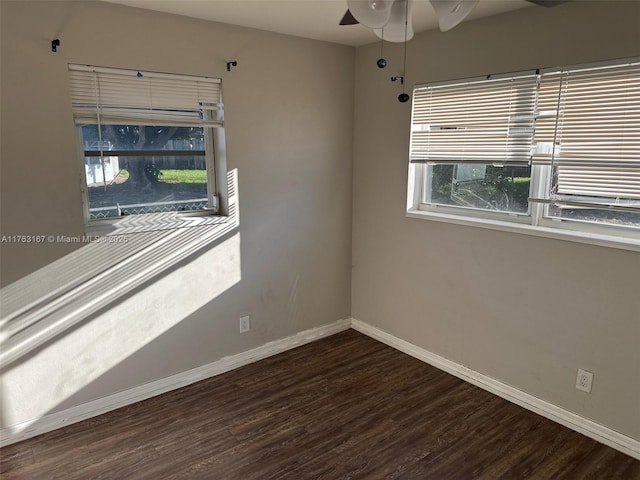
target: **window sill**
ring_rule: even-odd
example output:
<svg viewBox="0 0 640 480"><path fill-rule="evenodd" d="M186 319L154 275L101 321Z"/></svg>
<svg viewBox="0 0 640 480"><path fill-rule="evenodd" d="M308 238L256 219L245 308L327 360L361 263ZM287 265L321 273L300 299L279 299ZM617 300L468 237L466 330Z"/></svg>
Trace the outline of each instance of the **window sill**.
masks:
<svg viewBox="0 0 640 480"><path fill-rule="evenodd" d="M226 223L229 217L215 213L213 210L203 210L199 211L162 213L138 215L134 215L101 220L92 220L85 228L86 235L95 235L102 236L168 230L173 230L190 227L221 224Z"/></svg>
<svg viewBox="0 0 640 480"><path fill-rule="evenodd" d="M640 252L640 240L626 237L574 231L565 229L531 225L497 220L480 218L419 210L411 208L406 213L406 217L436 221L515 233L575 242L632 251Z"/></svg>

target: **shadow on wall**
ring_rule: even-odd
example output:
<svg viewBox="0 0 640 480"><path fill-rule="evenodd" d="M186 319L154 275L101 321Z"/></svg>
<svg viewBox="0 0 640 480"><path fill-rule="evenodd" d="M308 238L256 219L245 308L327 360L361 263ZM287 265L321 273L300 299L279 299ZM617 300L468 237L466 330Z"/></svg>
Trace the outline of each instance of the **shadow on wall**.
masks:
<svg viewBox="0 0 640 480"><path fill-rule="evenodd" d="M241 271L237 171L228 173L229 216L212 218L207 224L185 228L128 234L126 243L107 240L91 243L55 262L0 290L0 300L3 306L0 321L0 353L2 408L0 420L14 435L27 428L48 412L217 297L241 280ZM129 232L141 227L129 224ZM193 263L197 256L203 262Z"/></svg>

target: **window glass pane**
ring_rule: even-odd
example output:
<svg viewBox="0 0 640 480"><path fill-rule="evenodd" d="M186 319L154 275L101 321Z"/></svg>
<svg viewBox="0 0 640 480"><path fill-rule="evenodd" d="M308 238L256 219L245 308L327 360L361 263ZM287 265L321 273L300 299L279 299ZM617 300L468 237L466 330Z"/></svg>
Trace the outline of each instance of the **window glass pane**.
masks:
<svg viewBox="0 0 640 480"><path fill-rule="evenodd" d="M558 205L549 205L548 216L568 220L578 220L605 224L640 227L640 212L635 212L612 210L582 207ZM602 202L603 198L593 198L592 201L598 202ZM615 203L615 199L610 199L611 203ZM583 196L581 201L588 201ZM640 206L637 201L635 206Z"/></svg>
<svg viewBox="0 0 640 480"><path fill-rule="evenodd" d="M138 214L196 210L208 208L207 169L204 151L204 129L200 127L184 127L117 125L102 126L102 144L104 156L104 166L99 156L88 156L89 153L99 151L98 125L87 125L82 128L90 219L99 219ZM108 155L113 150L141 151L141 155ZM160 155L144 155L145 151L168 152Z"/></svg>
<svg viewBox="0 0 640 480"><path fill-rule="evenodd" d="M491 165L465 164L457 165L436 165L428 167L427 182L427 197L425 203L437 204L488 210L527 214L529 209L528 201L530 186L531 168L510 166L498 167Z"/></svg>
<svg viewBox="0 0 640 480"><path fill-rule="evenodd" d="M612 209L596 208L588 204L606 204L618 206L640 208L640 169L620 169L622 168L560 166L554 169L555 193L553 197L559 201L557 205L550 205L547 214L551 217L572 220L579 220L604 224L640 226L640 212L625 211ZM571 203L581 203L585 205L571 205ZM565 201L570 205L562 205Z"/></svg>
<svg viewBox="0 0 640 480"><path fill-rule="evenodd" d="M148 126L137 125L102 125L102 150L204 150L204 129L200 127ZM85 151L99 151L99 144L98 125L86 125L82 127L83 143Z"/></svg>
<svg viewBox="0 0 640 480"><path fill-rule="evenodd" d="M87 177L90 219L98 219L137 214L196 210L208 207L207 186L207 175L204 155L190 157L156 156L116 157L104 157L104 173L99 157L85 157L85 166Z"/></svg>

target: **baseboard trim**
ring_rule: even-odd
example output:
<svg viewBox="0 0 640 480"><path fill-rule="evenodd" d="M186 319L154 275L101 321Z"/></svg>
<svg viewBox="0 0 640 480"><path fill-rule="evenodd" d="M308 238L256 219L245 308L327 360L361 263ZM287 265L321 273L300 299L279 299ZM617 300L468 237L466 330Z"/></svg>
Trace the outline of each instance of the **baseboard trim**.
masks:
<svg viewBox="0 0 640 480"><path fill-rule="evenodd" d="M630 456L640 460L640 441L634 439L586 418L553 404L478 372L433 353L390 334L378 328L356 319L352 319L351 324L352 328L370 337L481 388L522 407L567 427Z"/></svg>
<svg viewBox="0 0 640 480"><path fill-rule="evenodd" d="M35 419L0 429L0 447L5 446L106 413L113 410L168 392L258 361L350 328L351 319L345 319L318 327L303 331L288 337L270 342L250 350L223 358L215 362L101 398Z"/></svg>
<svg viewBox="0 0 640 480"><path fill-rule="evenodd" d="M172 376L142 385L32 420L0 429L0 447L10 445L108 412L215 376L351 328L385 344L529 410L633 457L640 460L640 441L634 439L499 381L440 356L392 335L378 328L356 319L345 319L301 332L219 360Z"/></svg>

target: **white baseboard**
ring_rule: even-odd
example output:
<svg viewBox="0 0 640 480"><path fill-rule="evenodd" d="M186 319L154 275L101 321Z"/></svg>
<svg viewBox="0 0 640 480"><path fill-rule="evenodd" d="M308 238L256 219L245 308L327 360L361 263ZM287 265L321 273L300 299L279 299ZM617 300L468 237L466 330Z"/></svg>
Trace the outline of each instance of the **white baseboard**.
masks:
<svg viewBox="0 0 640 480"><path fill-rule="evenodd" d="M483 374L463 366L392 335L366 323L352 318L351 324L352 328L370 337L470 383L505 399L524 408L565 426L628 455L640 460L640 441L627 436L602 425L557 406Z"/></svg>
<svg viewBox="0 0 640 480"><path fill-rule="evenodd" d="M225 357L215 362L120 392L35 419L0 429L0 447L8 445L103 414L108 412L203 380L280 353L350 328L350 319L345 319L301 332L288 337L270 342L242 353Z"/></svg>
<svg viewBox="0 0 640 480"><path fill-rule="evenodd" d="M120 392L32 420L0 429L0 447L8 445L103 414L108 412L194 383L223 373L351 328L481 388L633 457L640 460L640 441L634 439L595 422L559 407L410 343L359 320L347 319L304 331L288 337L268 343L250 350L223 358L215 362L184 372Z"/></svg>

